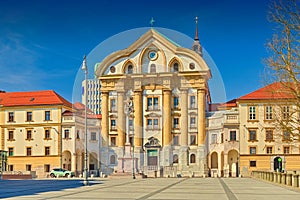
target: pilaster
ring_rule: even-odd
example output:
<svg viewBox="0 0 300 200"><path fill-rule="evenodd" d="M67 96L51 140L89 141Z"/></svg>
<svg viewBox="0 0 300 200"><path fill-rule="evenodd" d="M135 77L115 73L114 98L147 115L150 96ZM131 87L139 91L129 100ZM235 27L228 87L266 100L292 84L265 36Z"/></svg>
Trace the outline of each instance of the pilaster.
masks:
<svg viewBox="0 0 300 200"><path fill-rule="evenodd" d="M187 89L182 89L181 92L180 100L181 116L181 145L184 146L188 146L188 93Z"/></svg>
<svg viewBox="0 0 300 200"><path fill-rule="evenodd" d="M198 142L198 146L206 144L205 143L206 128L205 121L205 105L206 107L205 98L205 90L203 89L198 89L197 93L198 107Z"/></svg>
<svg viewBox="0 0 300 200"><path fill-rule="evenodd" d="M171 91L169 90L163 90L163 146L166 146L171 144L171 139L172 141L171 134L171 127L172 123L171 118Z"/></svg>
<svg viewBox="0 0 300 200"><path fill-rule="evenodd" d="M102 120L101 124L102 128L102 146L105 147L108 145L108 140L109 128L109 124L108 107L108 93L107 91L103 91L101 92L102 104Z"/></svg>
<svg viewBox="0 0 300 200"><path fill-rule="evenodd" d="M143 118L142 113L143 106L142 95L142 90L138 90L140 91L134 91L134 143L135 147L142 147L142 122Z"/></svg>
<svg viewBox="0 0 300 200"><path fill-rule="evenodd" d="M124 147L125 143L125 123L124 106L124 92L120 91L118 91L117 94L117 110L118 116L117 123L118 141L118 146L120 147Z"/></svg>

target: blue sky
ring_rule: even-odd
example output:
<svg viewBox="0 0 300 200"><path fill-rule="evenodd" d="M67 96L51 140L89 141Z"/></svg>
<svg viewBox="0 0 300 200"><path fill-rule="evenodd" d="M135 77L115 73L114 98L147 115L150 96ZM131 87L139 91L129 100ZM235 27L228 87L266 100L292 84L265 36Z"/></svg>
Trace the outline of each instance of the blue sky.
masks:
<svg viewBox="0 0 300 200"><path fill-rule="evenodd" d="M267 52L265 46L267 40L271 38L274 25L267 21L267 16L269 0L205 0L167 1L156 0L148 1L96 1L87 0L83 1L51 0L7 0L1 2L0 11L0 89L8 91L54 90L70 101L72 100L73 85L84 54L88 54L102 42L119 33L128 30L143 27L148 27L152 16L155 20L154 26L174 30L193 38L195 31L194 17L199 16L199 38L201 43L215 63L223 79L226 91L227 100L239 97L263 86L262 76L264 68L263 59L267 57Z"/></svg>

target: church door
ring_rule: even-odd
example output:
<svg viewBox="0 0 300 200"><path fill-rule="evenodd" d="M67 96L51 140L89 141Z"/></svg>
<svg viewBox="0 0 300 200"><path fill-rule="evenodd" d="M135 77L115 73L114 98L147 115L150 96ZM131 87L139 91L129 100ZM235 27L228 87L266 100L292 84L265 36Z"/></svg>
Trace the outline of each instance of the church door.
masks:
<svg viewBox="0 0 300 200"><path fill-rule="evenodd" d="M158 162L158 151L156 150L149 150L147 151L147 155L148 161L147 159L148 166L157 166Z"/></svg>

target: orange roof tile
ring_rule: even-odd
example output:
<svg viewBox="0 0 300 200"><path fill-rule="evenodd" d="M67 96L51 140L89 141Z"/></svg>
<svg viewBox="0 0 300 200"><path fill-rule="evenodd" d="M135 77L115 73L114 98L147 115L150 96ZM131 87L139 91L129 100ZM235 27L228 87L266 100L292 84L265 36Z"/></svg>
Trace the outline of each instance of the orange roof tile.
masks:
<svg viewBox="0 0 300 200"><path fill-rule="evenodd" d="M52 90L46 90L44 91L39 91L19 92L12 92L0 93L0 105L8 107L17 106L27 106L48 105L64 105L72 108L72 104L54 91Z"/></svg>
<svg viewBox="0 0 300 200"><path fill-rule="evenodd" d="M234 107L237 107L236 99L231 99L233 100L228 101L225 103L224 103L219 106L219 109L223 110L230 109Z"/></svg>
<svg viewBox="0 0 300 200"><path fill-rule="evenodd" d="M238 100L253 100L272 99L285 99L294 98L293 95L289 89L287 83L284 83L276 82L271 84L257 90L253 92L238 98Z"/></svg>

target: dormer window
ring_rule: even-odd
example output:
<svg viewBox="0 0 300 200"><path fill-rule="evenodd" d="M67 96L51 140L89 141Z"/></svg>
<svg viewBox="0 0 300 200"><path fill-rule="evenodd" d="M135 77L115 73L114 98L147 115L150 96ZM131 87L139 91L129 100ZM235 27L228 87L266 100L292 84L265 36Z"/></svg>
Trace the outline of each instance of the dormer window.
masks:
<svg viewBox="0 0 300 200"><path fill-rule="evenodd" d="M128 65L127 70L127 74L132 74L133 72L133 66L132 65Z"/></svg>

